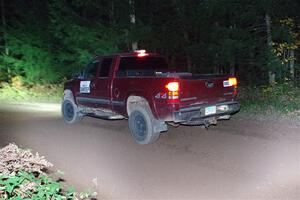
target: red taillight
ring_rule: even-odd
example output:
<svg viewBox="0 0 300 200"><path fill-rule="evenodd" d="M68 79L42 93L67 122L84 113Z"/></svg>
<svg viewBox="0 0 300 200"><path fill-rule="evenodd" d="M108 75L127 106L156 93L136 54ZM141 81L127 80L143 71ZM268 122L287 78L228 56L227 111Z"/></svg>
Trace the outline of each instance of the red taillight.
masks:
<svg viewBox="0 0 300 200"><path fill-rule="evenodd" d="M168 90L168 99L175 100L175 99L179 99L179 83L177 82L170 82L165 86Z"/></svg>
<svg viewBox="0 0 300 200"><path fill-rule="evenodd" d="M168 90L169 91L174 92L179 90L179 83L177 82L170 82L165 86Z"/></svg>
<svg viewBox="0 0 300 200"><path fill-rule="evenodd" d="M234 77L232 77L228 79L230 85L233 86L237 86L237 79Z"/></svg>
<svg viewBox="0 0 300 200"><path fill-rule="evenodd" d="M237 84L237 79L235 77L232 77L228 78L229 79L223 81L223 86L226 87L232 87L232 85L235 89L236 88L238 83Z"/></svg>

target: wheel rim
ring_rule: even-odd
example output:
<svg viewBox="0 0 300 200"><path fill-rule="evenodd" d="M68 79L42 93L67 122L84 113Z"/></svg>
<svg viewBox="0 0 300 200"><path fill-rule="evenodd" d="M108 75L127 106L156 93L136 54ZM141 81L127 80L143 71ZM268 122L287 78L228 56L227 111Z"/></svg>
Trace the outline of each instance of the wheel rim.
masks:
<svg viewBox="0 0 300 200"><path fill-rule="evenodd" d="M68 102L68 103L65 104L64 109L64 114L65 118L67 121L71 121L73 119L74 115L74 108L72 104Z"/></svg>
<svg viewBox="0 0 300 200"><path fill-rule="evenodd" d="M137 114L134 120L134 124L135 128L134 127L135 132L135 136L138 141L144 140L145 136L146 138L147 130L147 126L145 118L140 114Z"/></svg>

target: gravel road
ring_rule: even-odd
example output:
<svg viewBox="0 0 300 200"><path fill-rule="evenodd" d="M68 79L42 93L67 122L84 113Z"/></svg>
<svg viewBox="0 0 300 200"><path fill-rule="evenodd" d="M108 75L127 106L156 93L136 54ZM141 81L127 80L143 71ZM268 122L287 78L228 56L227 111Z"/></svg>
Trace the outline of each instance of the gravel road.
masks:
<svg viewBox="0 0 300 200"><path fill-rule="evenodd" d="M94 118L85 118L82 122L72 125L65 124L61 118L58 105L37 104L17 105L11 105L1 104L0 109L0 147L12 141L23 147L29 147L43 155L59 169L65 172L66 180L80 189L92 188L98 192L100 199L196 199L300 199L300 123L287 120L277 120L251 119L240 114L235 115L231 120L219 122L218 126L211 127L207 130L196 126L181 126L177 128L171 127L166 134L161 135L159 141L151 145L141 146L135 143L129 132L127 121L107 121Z"/></svg>

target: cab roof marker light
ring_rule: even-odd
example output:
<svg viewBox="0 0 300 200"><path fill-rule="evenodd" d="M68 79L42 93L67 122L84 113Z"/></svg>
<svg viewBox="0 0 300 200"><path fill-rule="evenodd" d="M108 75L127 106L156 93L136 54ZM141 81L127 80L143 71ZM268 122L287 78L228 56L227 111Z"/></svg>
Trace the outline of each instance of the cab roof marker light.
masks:
<svg viewBox="0 0 300 200"><path fill-rule="evenodd" d="M150 54L146 53L146 50L137 50L133 52L137 53L137 56L140 57L148 56Z"/></svg>

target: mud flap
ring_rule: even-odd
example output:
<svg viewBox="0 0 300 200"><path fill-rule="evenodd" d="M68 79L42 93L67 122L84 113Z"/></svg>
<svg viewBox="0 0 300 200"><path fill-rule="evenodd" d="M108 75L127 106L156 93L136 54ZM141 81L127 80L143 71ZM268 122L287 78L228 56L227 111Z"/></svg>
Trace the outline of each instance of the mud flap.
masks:
<svg viewBox="0 0 300 200"><path fill-rule="evenodd" d="M164 132L168 130L168 126L167 125L164 121L158 120L155 119L153 124L155 125L153 126L154 132L160 133L158 132Z"/></svg>

